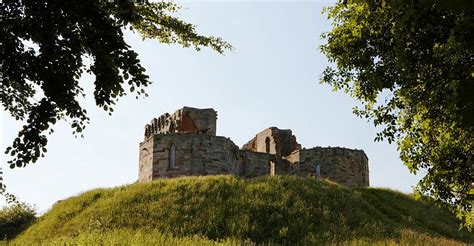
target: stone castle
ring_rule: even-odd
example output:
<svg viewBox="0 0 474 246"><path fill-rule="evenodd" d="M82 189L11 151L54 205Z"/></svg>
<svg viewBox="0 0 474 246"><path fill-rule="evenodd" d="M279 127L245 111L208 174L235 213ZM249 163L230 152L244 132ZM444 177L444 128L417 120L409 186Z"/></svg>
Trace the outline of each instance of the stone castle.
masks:
<svg viewBox="0 0 474 246"><path fill-rule="evenodd" d="M369 186L368 159L364 151L337 147L327 147L301 148L291 130L284 130L273 127L263 130L241 148L236 145L228 138L216 135L216 128L217 112L213 109L200 109L185 107L170 115L166 113L153 120L145 126L145 133L144 140L139 146L139 182L149 181L159 178L168 178L182 176L229 174L244 177L253 177L265 175L287 175L310 176L328 179L349 186Z"/></svg>

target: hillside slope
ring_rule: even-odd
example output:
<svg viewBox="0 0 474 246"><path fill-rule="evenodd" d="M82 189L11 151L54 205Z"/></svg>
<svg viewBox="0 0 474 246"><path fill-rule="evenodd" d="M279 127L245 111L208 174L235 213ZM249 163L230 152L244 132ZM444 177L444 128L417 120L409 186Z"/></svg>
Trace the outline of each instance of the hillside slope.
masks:
<svg viewBox="0 0 474 246"><path fill-rule="evenodd" d="M423 242L427 244L455 244L472 240L468 232L458 230L458 221L447 211L413 199L406 195L394 191L369 188L350 189L328 181L320 181L310 178L280 176L251 179L240 179L229 176L210 176L206 177L189 177L134 184L115 188L93 190L57 203L35 223L13 241L19 244L30 242L53 242L57 240L89 242L112 242L117 243L144 242L180 240L210 244L215 240L238 244L243 242L308 243L316 244L345 242L351 244L363 244L367 242Z"/></svg>

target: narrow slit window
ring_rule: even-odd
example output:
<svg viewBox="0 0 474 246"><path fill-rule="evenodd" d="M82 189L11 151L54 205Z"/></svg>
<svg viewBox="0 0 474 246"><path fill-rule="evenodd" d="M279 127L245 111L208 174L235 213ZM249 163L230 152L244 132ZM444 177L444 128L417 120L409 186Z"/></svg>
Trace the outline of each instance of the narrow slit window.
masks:
<svg viewBox="0 0 474 246"><path fill-rule="evenodd" d="M175 144L171 144L169 151L168 162L168 167L171 169L176 167L176 149Z"/></svg>

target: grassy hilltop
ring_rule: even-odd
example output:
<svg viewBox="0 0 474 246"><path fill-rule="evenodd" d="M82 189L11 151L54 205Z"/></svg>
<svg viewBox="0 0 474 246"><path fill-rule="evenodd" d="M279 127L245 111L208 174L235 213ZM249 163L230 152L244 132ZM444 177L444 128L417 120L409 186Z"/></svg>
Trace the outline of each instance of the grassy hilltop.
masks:
<svg viewBox="0 0 474 246"><path fill-rule="evenodd" d="M468 231L458 231L458 222L448 211L411 198L404 194L388 190L369 188L350 189L328 181L318 181L312 178L280 176L251 179L240 179L229 176L210 176L206 177L189 177L134 184L115 188L92 190L58 203L12 242L14 244L44 243L49 244L72 243L80 245L85 244L113 244L156 245L198 244L203 245L226 244L236 245L260 243L291 244L337 244L341 243L350 245L389 244L460 245L472 242L472 238Z"/></svg>

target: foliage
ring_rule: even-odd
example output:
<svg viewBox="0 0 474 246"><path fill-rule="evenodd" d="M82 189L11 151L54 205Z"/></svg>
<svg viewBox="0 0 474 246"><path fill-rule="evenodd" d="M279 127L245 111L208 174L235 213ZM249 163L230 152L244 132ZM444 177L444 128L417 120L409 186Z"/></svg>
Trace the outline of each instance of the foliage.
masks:
<svg viewBox="0 0 474 246"><path fill-rule="evenodd" d="M382 126L382 130L376 136L375 141L386 139L389 143L396 141L401 159L411 172L427 171L417 188L420 193L427 195L437 202L449 204L465 222L469 227L474 225L472 206L474 201L474 164L472 154L474 150L473 132L474 96L474 11L463 9L452 9L439 3L443 1L417 0L413 1L395 0L378 1L369 0L365 1L350 1L346 4L340 2L325 10L333 21L333 29L321 36L327 40L327 44L321 46L322 51L335 66L326 68L321 79L321 83L328 83L336 90L343 90L360 101L362 105L354 108L355 114L373 121L376 126Z"/></svg>
<svg viewBox="0 0 474 246"><path fill-rule="evenodd" d="M0 211L0 240L5 238L10 239L14 238L18 234L27 228L35 219L36 214L35 209L31 206L25 203L15 203L11 205L3 207Z"/></svg>
<svg viewBox="0 0 474 246"><path fill-rule="evenodd" d="M352 240L336 245L349 246L363 246L372 245L389 246L410 245L441 246L439 245L448 246L466 246L466 244L459 242L450 240L436 236L425 234L415 233L411 231L407 230L401 230L400 238L394 239L385 239L379 240L363 239L365 238Z"/></svg>
<svg viewBox="0 0 474 246"><path fill-rule="evenodd" d="M117 229L104 232L89 232L80 234L76 236L65 236L51 239L47 239L37 243L43 245L135 245L139 246L144 245L203 245L217 246L222 245L237 246L258 245L248 240L234 239L230 238L223 240L210 240L202 236L190 236L174 237L168 234L164 234L155 229L145 230L133 230ZM381 239L377 240L366 238L355 239L336 243L329 243L329 245L356 246L376 245L391 246L405 245L446 246L457 246L466 245L464 243L426 234L415 233L407 230L402 230L398 239ZM16 242L0 241L0 246L5 245L22 245L21 242ZM302 245L314 245L313 241L307 240ZM264 245L278 245L280 244L269 242Z"/></svg>
<svg viewBox="0 0 474 246"><path fill-rule="evenodd" d="M128 242L140 239L134 234L159 233L180 239L196 236L211 240L237 240L241 242L288 244L289 245L301 244L322 245L329 243L356 242L387 242L404 240L406 230L414 235L407 238L425 238L429 245L428 239L438 242L472 241L471 235L464 230L459 231L457 226L459 221L446 210L427 203L417 201L409 196L394 191L368 188L349 189L331 182L307 178L286 176L264 177L250 180L246 179L239 179L229 176L190 177L154 181L107 189L96 189L62 201L56 204L35 223L15 239L14 243L23 244L30 242L45 242L64 239L73 240L77 237L95 241L99 235L107 235L104 239L111 237ZM150 235L142 240L153 240ZM122 236L109 236L117 233Z"/></svg>
<svg viewBox="0 0 474 246"><path fill-rule="evenodd" d="M67 120L75 134L81 135L89 120L86 110L79 104L79 99L85 96L83 89L79 84L79 79L84 72L95 74L95 83L94 98L98 106L111 113L118 98L130 93L140 96L148 96L143 89L151 83L139 61L138 56L123 39L123 29L128 28L139 33L144 38L156 39L163 43L177 43L185 47L194 47L197 51L202 47L209 47L220 53L232 47L219 38L197 34L194 25L184 22L173 15L180 9L177 5L169 1L151 3L122 0L117 1L99 0L48 0L44 1L28 0L3 0L0 9L2 20L0 32L2 76L0 98L2 106L17 120L27 120L11 147L7 148L6 153L12 156L8 163L11 168L24 166L37 161L46 152L47 134L53 132L52 126L60 120ZM83 61L91 59L91 65ZM0 189L5 187L0 181Z"/></svg>
<svg viewBox="0 0 474 246"><path fill-rule="evenodd" d="M0 195L2 195L5 199L7 203L8 204L12 204L16 202L16 197L12 194L6 191L6 187L3 182L3 171L0 167Z"/></svg>
<svg viewBox="0 0 474 246"><path fill-rule="evenodd" d="M101 232L94 231L81 234L74 236L66 236L44 240L36 243L43 245L135 245L139 246L144 245L177 245L175 246L184 245L213 245L211 246L228 245L242 246L249 245L256 245L249 242L240 240L230 239L216 241L210 240L202 236L195 235L193 236L173 237L172 235L162 233L158 230L151 229L149 230L132 230L118 229L116 230ZM5 242L5 245L22 245L22 242ZM0 241L0 246L2 245Z"/></svg>

